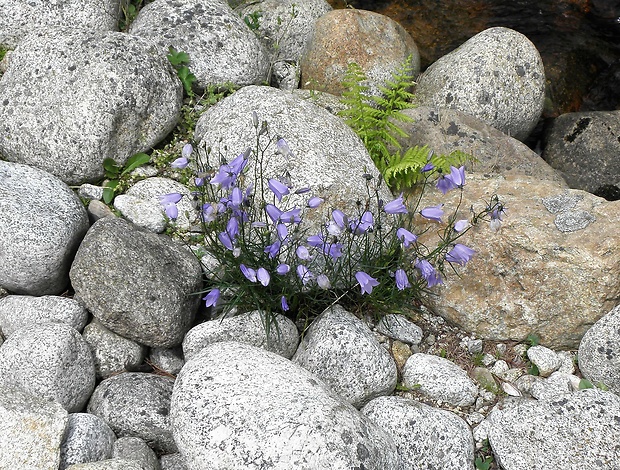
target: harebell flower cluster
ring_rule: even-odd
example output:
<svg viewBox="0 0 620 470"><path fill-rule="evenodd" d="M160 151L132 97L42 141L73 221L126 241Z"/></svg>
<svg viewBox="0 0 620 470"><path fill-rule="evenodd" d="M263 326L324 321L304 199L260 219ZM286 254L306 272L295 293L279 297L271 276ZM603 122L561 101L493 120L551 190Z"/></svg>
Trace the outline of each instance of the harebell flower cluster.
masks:
<svg viewBox="0 0 620 470"><path fill-rule="evenodd" d="M284 138L270 135L268 124L253 113L253 124L256 131L256 143L229 161L222 161L219 167L211 166L188 143L172 166L179 169L189 166L195 170L193 193L202 226L199 242L211 262L203 262L208 287L202 294L206 306L229 312L236 308L240 311L259 310L264 313L267 329L278 314L286 314L297 320L309 320L337 301L353 309L371 306L378 312L393 312L435 286L442 284L447 266L464 266L476 253L458 241L475 223L487 218L497 229L505 210L496 198L470 220L456 220L457 208L447 216L443 204L420 208L421 197L409 208L402 193L387 201L380 200L378 188L385 183L381 178L365 174L367 194L365 200L355 201L353 212L345 212L309 187L293 187L290 181L291 167L280 176L266 177L263 166L272 155L291 156L294 151ZM465 167L451 168L451 174L441 175L430 162L422 170L424 187L433 185L444 194L453 190L462 191L465 184ZM417 222L424 220L441 229L438 246L426 247L420 240L421 231L416 229ZM160 196L161 203L168 217L173 221L178 215L177 204L183 196L174 193ZM293 200L304 200L304 204L292 204Z"/></svg>

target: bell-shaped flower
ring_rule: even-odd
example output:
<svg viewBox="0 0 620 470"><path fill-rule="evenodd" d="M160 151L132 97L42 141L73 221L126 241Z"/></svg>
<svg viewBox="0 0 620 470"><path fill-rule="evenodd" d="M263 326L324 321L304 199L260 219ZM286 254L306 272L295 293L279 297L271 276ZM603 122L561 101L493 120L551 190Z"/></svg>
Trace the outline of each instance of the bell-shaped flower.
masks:
<svg viewBox="0 0 620 470"><path fill-rule="evenodd" d="M307 260L310 259L310 254L308 250L305 246L301 245L297 247L296 252L297 257L298 257L303 260Z"/></svg>
<svg viewBox="0 0 620 470"><path fill-rule="evenodd" d="M270 275L266 269L262 267L259 267L256 273L256 277L261 284L266 287L269 284L270 280Z"/></svg>
<svg viewBox="0 0 620 470"><path fill-rule="evenodd" d="M396 285L399 290L403 290L406 288L412 287L407 276L406 272L402 269L398 269L395 273L395 279Z"/></svg>
<svg viewBox="0 0 620 470"><path fill-rule="evenodd" d="M301 209L297 208L295 208L282 213L280 214L279 220L284 223L295 223L299 224L301 221L300 212L301 214Z"/></svg>
<svg viewBox="0 0 620 470"><path fill-rule="evenodd" d="M295 194L299 195L300 194L304 194L309 192L310 190L310 188L308 187L304 187L297 189L295 192Z"/></svg>
<svg viewBox="0 0 620 470"><path fill-rule="evenodd" d="M374 222L373 214L369 211L365 211L359 220L355 220L350 223L350 229L354 234L359 235L366 233L368 231L372 230Z"/></svg>
<svg viewBox="0 0 620 470"><path fill-rule="evenodd" d="M289 148L288 144L284 138L279 138L276 143L277 152L285 157L289 157L294 156L293 152Z"/></svg>
<svg viewBox="0 0 620 470"><path fill-rule="evenodd" d="M313 197L308 200L307 205L310 208L315 208L322 204L324 201L324 199L319 197Z"/></svg>
<svg viewBox="0 0 620 470"><path fill-rule="evenodd" d="M474 250L464 245L460 244L455 244L453 248L447 253L445 257L446 261L451 263L455 263L463 266L474 256L475 252Z"/></svg>
<svg viewBox="0 0 620 470"><path fill-rule="evenodd" d="M176 205L171 203L169 204L164 205L164 210L166 215L169 219L173 220L177 219L178 215L178 209Z"/></svg>
<svg viewBox="0 0 620 470"><path fill-rule="evenodd" d="M389 202L382 207L385 213L392 214L405 214L409 212L403 202L403 194L401 193L399 197Z"/></svg>
<svg viewBox="0 0 620 470"><path fill-rule="evenodd" d="M430 220L434 220L440 222L442 217L444 213L442 209L443 205L444 204L440 204L436 206L432 206L425 208L420 212L422 216Z"/></svg>
<svg viewBox="0 0 620 470"><path fill-rule="evenodd" d="M276 240L275 242L270 245L266 246L264 250L265 253L268 253L270 259L271 259L275 258L278 254L280 250L281 246L281 242L280 240Z"/></svg>
<svg viewBox="0 0 620 470"><path fill-rule="evenodd" d="M238 221L236 217L231 217L228 222L226 227L226 231L229 235L232 241L233 240L237 237L237 236L239 232L239 225Z"/></svg>
<svg viewBox="0 0 620 470"><path fill-rule="evenodd" d="M282 263L277 266L276 271L279 275L283 275L287 274L290 270L290 266L289 265L285 263Z"/></svg>
<svg viewBox="0 0 620 470"><path fill-rule="evenodd" d="M205 223L207 223L211 222L215 220L217 215L216 210L213 205L209 203L205 203L202 208L202 218Z"/></svg>
<svg viewBox="0 0 620 470"><path fill-rule="evenodd" d="M331 284L329 278L324 274L320 274L316 279L317 284L321 289L326 290L330 288Z"/></svg>
<svg viewBox="0 0 620 470"><path fill-rule="evenodd" d="M218 238L224 247L226 247L228 250L233 251L234 249L233 241L229 234L226 232L221 232L219 233L218 234Z"/></svg>
<svg viewBox="0 0 620 470"><path fill-rule="evenodd" d="M442 175L437 180L436 184L436 188L440 190L444 195L448 192L456 187L453 182L448 176Z"/></svg>
<svg viewBox="0 0 620 470"><path fill-rule="evenodd" d="M358 271L360 272L356 272L355 277L359 284L361 288L361 294L371 294L374 287L379 285L379 282L374 278L362 271Z"/></svg>
<svg viewBox="0 0 620 470"><path fill-rule="evenodd" d="M427 282L429 288L439 284L443 284L443 282L440 275L431 264L431 263L426 260L418 260L413 264L420 272L422 276Z"/></svg>
<svg viewBox="0 0 620 470"><path fill-rule="evenodd" d="M243 199L243 194L240 188L236 187L234 187L230 198L230 205L235 208L236 208L240 207L243 202L244 198Z"/></svg>
<svg viewBox="0 0 620 470"><path fill-rule="evenodd" d="M170 193L165 195L159 196L160 203L165 206L165 205L170 204L176 204L182 199L183 195L179 193Z"/></svg>
<svg viewBox="0 0 620 470"><path fill-rule="evenodd" d="M323 252L329 255L331 258L336 259L342 256L342 251L343 245L339 243L330 243L328 244L324 244L322 247Z"/></svg>
<svg viewBox="0 0 620 470"><path fill-rule="evenodd" d="M289 194L289 188L284 184L276 179L268 179L268 186L274 194L279 201L281 201L283 196Z"/></svg>
<svg viewBox="0 0 620 470"><path fill-rule="evenodd" d="M298 276L304 286L314 278L314 276L312 272L308 270L307 266L302 265L298 265L296 269L297 276Z"/></svg>
<svg viewBox="0 0 620 470"><path fill-rule="evenodd" d="M348 223L348 219L347 216L341 211L336 209L332 211L332 219L336 225L336 226L342 230L346 227Z"/></svg>
<svg viewBox="0 0 620 470"><path fill-rule="evenodd" d="M289 310L289 306L287 300L285 296L281 296L281 307L284 312L288 311Z"/></svg>
<svg viewBox="0 0 620 470"><path fill-rule="evenodd" d="M423 173L428 172L433 170L435 167L433 163L429 162L421 169L422 174Z"/></svg>
<svg viewBox="0 0 620 470"><path fill-rule="evenodd" d="M243 275L249 280L253 283L257 281L257 273L254 269L246 267L244 264L240 264L240 269Z"/></svg>
<svg viewBox="0 0 620 470"><path fill-rule="evenodd" d="M396 234L397 238L401 241L406 248L410 246L411 244L416 242L417 238L417 236L411 232L404 228L401 228L397 229Z"/></svg>
<svg viewBox="0 0 620 470"><path fill-rule="evenodd" d="M466 167L462 166L458 168L452 166L450 167L451 171L450 174L445 177L449 179L456 188L462 188L465 183L465 168Z"/></svg>
<svg viewBox="0 0 620 470"><path fill-rule="evenodd" d="M288 230L285 224L280 223L276 225L276 230L279 240L283 241L287 238L288 234Z"/></svg>
<svg viewBox="0 0 620 470"><path fill-rule="evenodd" d="M469 221L466 219L460 219L462 220L458 220L454 225L454 230L457 232L461 232L469 227Z"/></svg>
<svg viewBox="0 0 620 470"><path fill-rule="evenodd" d="M193 152L193 147L190 143L186 143L188 144L185 144L182 150L182 157L186 158L187 159L190 157Z"/></svg>
<svg viewBox="0 0 620 470"><path fill-rule="evenodd" d="M312 235L308 237L307 238L307 244L312 247L319 247L319 246L323 245L324 241L322 235Z"/></svg>
<svg viewBox="0 0 620 470"><path fill-rule="evenodd" d="M216 306L220 296L220 290L216 288L217 289L213 289L202 299L206 301L205 302L206 307L211 307Z"/></svg>
<svg viewBox="0 0 620 470"><path fill-rule="evenodd" d="M274 205L272 204L268 204L265 206L265 210L267 214L272 221L273 223L277 223L280 219L280 215L281 216L283 212Z"/></svg>
<svg viewBox="0 0 620 470"><path fill-rule="evenodd" d="M170 164L171 168L179 169L183 169L187 167L189 163L189 162L188 158L184 157L180 157L176 159Z"/></svg>

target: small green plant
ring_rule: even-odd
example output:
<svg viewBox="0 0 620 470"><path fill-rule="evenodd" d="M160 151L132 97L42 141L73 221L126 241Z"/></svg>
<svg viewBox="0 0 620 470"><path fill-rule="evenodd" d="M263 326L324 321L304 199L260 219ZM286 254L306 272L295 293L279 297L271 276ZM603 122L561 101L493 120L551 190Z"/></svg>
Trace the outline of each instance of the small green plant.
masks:
<svg viewBox="0 0 620 470"><path fill-rule="evenodd" d="M540 344L540 337L534 333L531 333L527 336L526 341L530 347L536 346Z"/></svg>
<svg viewBox="0 0 620 470"><path fill-rule="evenodd" d="M459 166L472 158L459 150L446 155L436 155L426 146L414 146L401 153L402 147L397 138L409 137L398 123L412 122L412 118L401 111L415 107L413 103L414 96L410 91L414 84L410 56L392 76L392 80L386 82L386 86L380 88L382 96L370 95L370 88L364 84L367 78L360 66L354 62L350 63L342 83L345 89L340 100L347 108L339 113L362 140L376 166L383 175L389 187L396 190L412 186L424 179L423 170L426 165L431 163L438 173L450 173L450 166Z"/></svg>
<svg viewBox="0 0 620 470"><path fill-rule="evenodd" d="M150 159L149 155L142 153L137 153L128 159L125 165L121 166L111 158L107 158L103 161L103 165L105 172L105 176L107 180L104 187L103 199L106 204L110 204L113 200L116 194L121 188L121 183L124 177L128 176L130 172L142 165L148 163Z"/></svg>
<svg viewBox="0 0 620 470"><path fill-rule="evenodd" d="M595 384L584 378L582 378L579 383L579 388L580 390L587 389L599 388L599 389L604 391L608 391L609 389L604 383L600 382L598 382Z"/></svg>
<svg viewBox="0 0 620 470"><path fill-rule="evenodd" d="M137 16L139 11L145 4L149 3L153 0L125 0L121 2L121 14L119 18L119 22L118 26L120 31L126 31Z"/></svg>
<svg viewBox="0 0 620 470"><path fill-rule="evenodd" d="M190 62L189 55L185 52L175 50L171 45L167 57L167 58L176 70L178 76L181 81L186 92L189 97L193 97L194 93L192 89L193 84L196 80L196 76L191 72L188 66Z"/></svg>
<svg viewBox="0 0 620 470"><path fill-rule="evenodd" d="M490 470L494 461L492 453L488 439L485 439L482 443L481 449L476 453L480 454L476 456L474 463L477 470Z"/></svg>
<svg viewBox="0 0 620 470"><path fill-rule="evenodd" d="M0 61L4 59L4 57L8 51L9 50L1 47L0 48Z"/></svg>
<svg viewBox="0 0 620 470"><path fill-rule="evenodd" d="M260 19L262 16L262 11L258 10L244 16L243 19L246 24L253 32L257 32L260 27Z"/></svg>

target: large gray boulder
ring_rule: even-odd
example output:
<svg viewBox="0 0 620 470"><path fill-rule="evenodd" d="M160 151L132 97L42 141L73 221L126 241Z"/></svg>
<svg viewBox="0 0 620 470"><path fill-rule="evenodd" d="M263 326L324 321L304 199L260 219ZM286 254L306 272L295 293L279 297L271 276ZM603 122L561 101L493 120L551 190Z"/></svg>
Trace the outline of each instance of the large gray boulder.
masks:
<svg viewBox="0 0 620 470"><path fill-rule="evenodd" d="M486 123L482 119L471 116L460 110L426 106L419 106L412 109L406 109L401 112L411 118L413 122L398 122L398 124L409 136L396 138L404 150L410 147L426 145L438 155L447 155L456 150L460 151L472 156L476 161L466 164L468 172L500 174L504 176L525 175L565 184L560 172L556 171L536 153L523 143Z"/></svg>
<svg viewBox="0 0 620 470"><path fill-rule="evenodd" d="M88 404L88 412L98 416L106 422L118 437L130 436L139 437L145 441L155 450L161 453L173 453L177 451L172 435L169 419L170 400L172 393L174 382L173 378L138 372L118 374L102 381L94 391Z"/></svg>
<svg viewBox="0 0 620 470"><path fill-rule="evenodd" d="M192 295L200 289L202 272L200 264L194 256L180 244L167 237L154 234L119 218L105 218L98 221L91 227L78 251L70 272L71 281L76 296L105 327L122 336L151 347L172 347L181 343L184 335L190 327L200 300L199 295Z"/></svg>
<svg viewBox="0 0 620 470"><path fill-rule="evenodd" d="M0 161L0 287L18 294L38 295L59 294L63 292L69 282L68 273L70 264L80 242L88 228L88 218L85 210L79 199L66 184L48 173L29 166Z"/></svg>
<svg viewBox="0 0 620 470"><path fill-rule="evenodd" d="M82 331L88 319L88 311L73 298L57 296L45 296L39 297L15 295L10 295L0 299L0 330L5 337L9 336L15 331L21 328L42 323L53 322L68 324L77 330Z"/></svg>
<svg viewBox="0 0 620 470"><path fill-rule="evenodd" d="M302 2L294 0L259 0L261 1L248 3L239 11L241 18L258 14L258 28L256 32L259 38L266 48L272 61L285 61L298 62L305 50L308 41L314 32L316 21L324 14L333 9L326 0L306 0Z"/></svg>
<svg viewBox="0 0 620 470"><path fill-rule="evenodd" d="M112 158L122 165L135 153L148 150L167 135L175 126L179 116L182 97L182 87L175 72L163 53L149 40L121 33L105 33L65 28L40 31L25 38L11 55L10 65L0 80L0 152L6 160L35 166L55 175L69 184L99 181L105 175L102 164L105 158ZM69 100L67 90L72 90Z"/></svg>
<svg viewBox="0 0 620 470"><path fill-rule="evenodd" d="M71 413L68 418L68 423L61 447L60 470L64 470L71 465L82 463L93 462L110 458L113 451L113 445L116 440L116 436L112 430L100 417L87 413Z"/></svg>
<svg viewBox="0 0 620 470"><path fill-rule="evenodd" d="M620 395L620 344L618 340L618 333L620 329L620 304L600 319L586 332L581 341L578 354L579 362L579 368L583 375L594 384L602 383L615 393Z"/></svg>
<svg viewBox="0 0 620 470"><path fill-rule="evenodd" d="M60 461L60 447L68 420L68 413L59 403L26 393L12 387L7 388L0 386L0 468L7 469L21 469L58 470Z"/></svg>
<svg viewBox="0 0 620 470"><path fill-rule="evenodd" d="M189 470L202 470L206 468L239 468L254 470L268 467L276 470L313 470L321 468L340 470L355 468L394 470L401 468L394 442L380 428L337 395L318 378L282 357L262 349L236 342L220 342L208 346L187 363L177 378L172 398L170 416L174 437Z"/></svg>
<svg viewBox="0 0 620 470"><path fill-rule="evenodd" d="M452 412L432 407L416 401L396 396L376 398L363 407L361 412L385 429L395 441L402 463L401 470L427 470L432 469L453 470L473 469L474 455L474 441L470 426L461 418Z"/></svg>
<svg viewBox="0 0 620 470"><path fill-rule="evenodd" d="M367 181L363 175L367 173L377 179L379 174L361 140L341 119L332 115L327 111L292 94L268 87L248 86L239 90L205 112L196 124L195 139L204 158L205 148L212 148L208 160L212 166L219 167L221 155L230 161L248 148L255 146L257 130L253 127L252 112L256 112L259 121L267 121L269 132L260 137L261 146L266 148L263 157L263 176L268 178L279 177L288 172L292 187L296 189L309 187L314 195L321 195L331 206L349 214L357 213L356 200L366 201L368 194ZM308 194L298 196L292 195L288 201L291 206L305 207ZM285 139L291 152L278 152L274 141L277 135ZM323 211L306 213L306 222L323 223ZM389 202L393 197L383 184L379 192L379 198ZM253 175L253 166L255 162L251 160L246 173ZM377 214L376 204L370 207ZM260 188L260 184L254 184L254 188ZM273 197L270 191L265 197Z"/></svg>
<svg viewBox="0 0 620 470"><path fill-rule="evenodd" d="M496 460L500 467L506 470L553 469L617 469L620 461L620 449L617 444L620 438L620 398L615 394L594 389L588 389L547 400L520 399L505 403L502 409L494 409L489 416L488 438Z"/></svg>
<svg viewBox="0 0 620 470"><path fill-rule="evenodd" d="M35 30L57 26L61 26L99 31L112 31L117 29L121 4L121 0L56 0L52 2L42 1L14 0L0 0L0 45L9 48L15 48L23 38Z"/></svg>
<svg viewBox="0 0 620 470"><path fill-rule="evenodd" d="M176 50L188 53L190 62L188 67L196 77L197 88L203 89L210 85L219 85L230 83L241 86L260 83L266 79L269 66L269 60L264 48L256 36L243 21L225 2L204 0L157 0L144 6L129 29L130 34L154 40L166 54L171 46Z"/></svg>
<svg viewBox="0 0 620 470"><path fill-rule="evenodd" d="M77 330L63 323L47 323L23 328L13 333L0 348L0 384L20 388L34 395L56 400L69 412L81 411L88 400L95 386L95 367L92 352Z"/></svg>
<svg viewBox="0 0 620 470"><path fill-rule="evenodd" d="M392 394L397 382L397 371L395 362L387 351L377 340L368 326L359 319L339 305L334 305L315 319L310 327L305 333L292 361L315 375L331 386L333 390L354 406L359 408L375 397Z"/></svg>
<svg viewBox="0 0 620 470"><path fill-rule="evenodd" d="M185 336L183 343L183 351L185 359L189 360L205 347L212 343L224 341L236 341L264 348L288 359L292 357L296 350L299 342L299 333L293 321L281 314L272 319L273 323L267 337L265 314L257 310L239 315L204 322L192 328Z"/></svg>
<svg viewBox="0 0 620 470"><path fill-rule="evenodd" d="M525 140L539 120L543 108L545 89L545 77L543 63L535 46L522 33L503 27L494 27L477 34L455 50L437 60L418 79L415 91L418 103L427 106L456 109L485 121L486 123L519 140Z"/></svg>

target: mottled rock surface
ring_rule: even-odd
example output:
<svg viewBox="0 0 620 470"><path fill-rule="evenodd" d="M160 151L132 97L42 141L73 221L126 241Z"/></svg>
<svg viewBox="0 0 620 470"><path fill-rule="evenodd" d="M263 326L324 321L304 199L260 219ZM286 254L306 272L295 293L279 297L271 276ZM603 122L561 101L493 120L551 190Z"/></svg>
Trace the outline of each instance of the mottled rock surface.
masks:
<svg viewBox="0 0 620 470"><path fill-rule="evenodd" d="M545 77L543 63L536 48L527 37L511 29L500 27L493 27L479 33L455 50L437 60L418 78L415 90L417 102L421 105L455 109L478 118L516 139L523 140L528 136L538 121L543 109L545 89Z"/></svg>
<svg viewBox="0 0 620 470"><path fill-rule="evenodd" d="M45 172L30 166L0 161L0 286L14 293L34 295L60 294L67 287L69 267L76 250L88 227L88 219L84 208L79 199L62 181Z"/></svg>
<svg viewBox="0 0 620 470"><path fill-rule="evenodd" d="M177 378L172 398L170 417L175 440L190 470L201 470L208 467L258 469L268 465L274 469L307 469L328 468L336 470L355 468L373 468L385 470L401 469L394 442L380 428L337 395L326 385L307 371L276 354L241 343L224 342L209 345L187 363Z"/></svg>

